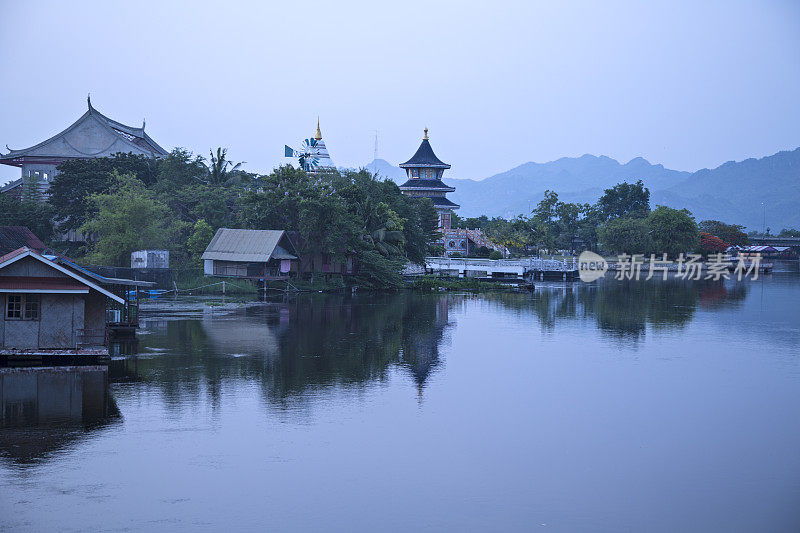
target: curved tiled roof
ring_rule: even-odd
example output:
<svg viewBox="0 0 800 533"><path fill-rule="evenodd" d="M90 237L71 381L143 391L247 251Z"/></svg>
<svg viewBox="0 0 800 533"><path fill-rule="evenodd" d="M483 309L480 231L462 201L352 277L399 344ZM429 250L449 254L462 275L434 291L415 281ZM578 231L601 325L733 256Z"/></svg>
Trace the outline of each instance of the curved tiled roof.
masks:
<svg viewBox="0 0 800 533"><path fill-rule="evenodd" d="M144 123L141 128L124 125L107 117L92 107L91 102L87 100L88 110L70 126L54 136L28 148L17 150L10 149L8 154L0 154L0 161L9 164L19 164L10 160L23 156L69 158L105 157L120 152L140 153L155 157L167 155L167 151L161 147L144 132Z"/></svg>
<svg viewBox="0 0 800 533"><path fill-rule="evenodd" d="M426 137L422 142L415 154L406 162L399 165L402 168L438 168L449 169L450 165L440 161L433 151L428 139Z"/></svg>
<svg viewBox="0 0 800 533"><path fill-rule="evenodd" d="M401 190L406 189L428 189L448 191L450 192L455 191L455 188L448 186L438 179L414 179L410 179L400 186Z"/></svg>

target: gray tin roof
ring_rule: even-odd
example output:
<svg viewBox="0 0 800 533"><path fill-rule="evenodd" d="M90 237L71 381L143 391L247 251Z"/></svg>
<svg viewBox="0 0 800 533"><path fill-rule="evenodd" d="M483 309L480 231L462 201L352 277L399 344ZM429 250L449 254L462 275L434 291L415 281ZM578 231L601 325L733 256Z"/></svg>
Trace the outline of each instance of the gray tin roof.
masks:
<svg viewBox="0 0 800 533"><path fill-rule="evenodd" d="M271 258L278 259L296 259L296 252L288 238L283 242L293 249L288 251L278 244L285 235L285 230L255 230L219 228L202 256L202 260L218 260L244 262L268 262Z"/></svg>

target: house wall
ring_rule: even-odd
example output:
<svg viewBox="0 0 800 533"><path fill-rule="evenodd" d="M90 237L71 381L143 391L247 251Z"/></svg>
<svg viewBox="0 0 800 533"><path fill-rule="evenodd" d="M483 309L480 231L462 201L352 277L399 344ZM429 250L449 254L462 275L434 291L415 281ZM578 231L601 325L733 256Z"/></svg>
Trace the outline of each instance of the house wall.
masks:
<svg viewBox="0 0 800 533"><path fill-rule="evenodd" d="M25 257L3 268L2 273L3 276L20 276L43 277L56 277L63 278L68 276L38 260L30 257Z"/></svg>
<svg viewBox="0 0 800 533"><path fill-rule="evenodd" d="M2 295L2 318L0 322L0 347L27 349L68 349L76 347L78 329L94 329L103 330L105 326L105 297L93 291L87 295L55 294L40 294L40 320L7 320L5 312L6 295Z"/></svg>

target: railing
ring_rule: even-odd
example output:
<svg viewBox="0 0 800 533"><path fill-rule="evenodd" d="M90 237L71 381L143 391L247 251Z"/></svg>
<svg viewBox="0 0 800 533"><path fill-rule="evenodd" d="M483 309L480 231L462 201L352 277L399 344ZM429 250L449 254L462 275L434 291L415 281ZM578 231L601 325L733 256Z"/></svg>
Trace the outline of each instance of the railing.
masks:
<svg viewBox="0 0 800 533"><path fill-rule="evenodd" d="M101 329L76 329L76 348L96 346L104 346L106 343L106 328Z"/></svg>
<svg viewBox="0 0 800 533"><path fill-rule="evenodd" d="M495 268L522 268L526 270L547 271L573 271L577 269L577 263L574 258L562 260L531 258L493 260L489 259L451 258L427 257L426 262L427 266L446 267L476 267L481 266Z"/></svg>

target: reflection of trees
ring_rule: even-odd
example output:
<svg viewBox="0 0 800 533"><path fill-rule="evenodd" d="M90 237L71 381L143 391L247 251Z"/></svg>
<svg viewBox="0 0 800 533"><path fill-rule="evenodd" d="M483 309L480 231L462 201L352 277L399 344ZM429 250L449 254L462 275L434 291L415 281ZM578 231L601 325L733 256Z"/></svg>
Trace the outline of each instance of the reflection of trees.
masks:
<svg viewBox="0 0 800 533"><path fill-rule="evenodd" d="M115 381L138 380L157 386L169 402L179 402L182 397L196 397L205 390L214 405L218 405L222 385L227 381L244 380L260 382L264 395L272 401L283 401L309 390L330 386L357 387L385 379L391 366L396 365L406 368L421 390L429 374L440 364L438 351L447 322L447 309L454 297L401 293L381 296L306 295L284 302L268 303L200 319L167 321L165 326L141 338L143 347L138 357L112 362L112 377Z"/></svg>
<svg viewBox="0 0 800 533"><path fill-rule="evenodd" d="M0 457L6 457L19 465L34 464L54 452L75 444L91 436L119 419L119 411L108 391L108 377L105 367L83 367L0 369Z"/></svg>
<svg viewBox="0 0 800 533"><path fill-rule="evenodd" d="M739 304L747 295L747 285L743 283L726 283L703 280L689 281L671 278L667 280L636 281L632 280L620 281L608 280L595 284L538 285L532 296L515 294L492 296L506 307L520 310L527 309L533 312L545 331L552 331L561 319L584 319L593 320L602 332L610 336L638 338L646 332L648 326L654 329L667 329L682 328L691 321L698 307L721 307Z"/></svg>

